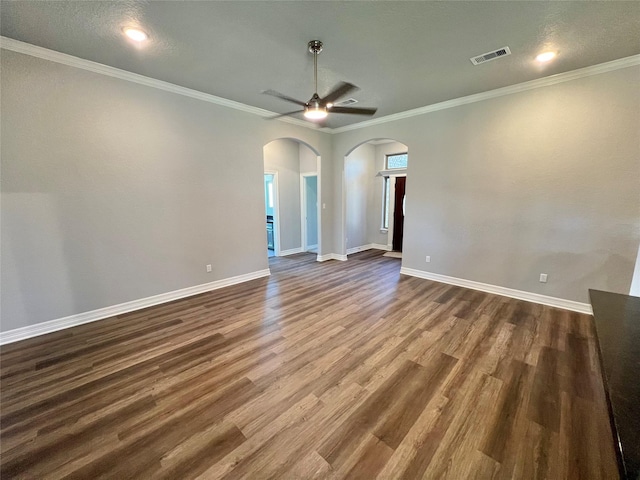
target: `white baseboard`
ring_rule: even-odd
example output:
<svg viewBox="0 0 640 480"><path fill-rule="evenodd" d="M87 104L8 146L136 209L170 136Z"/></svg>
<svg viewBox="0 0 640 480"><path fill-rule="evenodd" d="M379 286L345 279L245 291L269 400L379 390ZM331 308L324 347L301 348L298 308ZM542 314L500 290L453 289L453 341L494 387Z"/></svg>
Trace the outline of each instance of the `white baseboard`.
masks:
<svg viewBox="0 0 640 480"><path fill-rule="evenodd" d="M317 257L317 261L321 262L331 260L347 261L347 255L337 254L333 253L329 253L331 254L319 255Z"/></svg>
<svg viewBox="0 0 640 480"><path fill-rule="evenodd" d="M278 256L286 256L296 254L303 253L303 251L302 247L298 247L296 248L285 250L281 250Z"/></svg>
<svg viewBox="0 0 640 480"><path fill-rule="evenodd" d="M313 250L313 249L317 249L318 247L318 245L316 244L312 245L308 245L306 249L306 251Z"/></svg>
<svg viewBox="0 0 640 480"><path fill-rule="evenodd" d="M389 251L390 247L386 245L376 244L367 244L365 245L364 245L347 249L346 254L349 255L363 251L374 249Z"/></svg>
<svg viewBox="0 0 640 480"><path fill-rule="evenodd" d="M0 345L7 344L72 327L79 325L96 321L148 307L165 303L187 297L241 283L270 275L270 269L266 269L211 282L157 295L73 315L7 331L0 333Z"/></svg>
<svg viewBox="0 0 640 480"><path fill-rule="evenodd" d="M372 249L372 244L368 244L359 246L355 247L349 248L346 251L346 255L350 255L356 253Z"/></svg>
<svg viewBox="0 0 640 480"><path fill-rule="evenodd" d="M523 291L508 288L444 275L403 267L399 272L406 275L467 288L517 299L550 306L582 313L592 314L592 310L590 304L584 303Z"/></svg>

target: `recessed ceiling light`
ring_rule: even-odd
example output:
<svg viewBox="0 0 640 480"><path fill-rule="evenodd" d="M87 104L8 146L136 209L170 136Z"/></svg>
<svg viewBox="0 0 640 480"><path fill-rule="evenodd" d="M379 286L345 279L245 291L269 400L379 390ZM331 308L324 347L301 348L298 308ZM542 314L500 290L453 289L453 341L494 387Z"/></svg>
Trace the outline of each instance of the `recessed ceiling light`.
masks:
<svg viewBox="0 0 640 480"><path fill-rule="evenodd" d="M545 52L540 54L536 56L536 60L539 62L544 63L550 61L556 57L557 53L556 52L548 51L550 52Z"/></svg>
<svg viewBox="0 0 640 480"><path fill-rule="evenodd" d="M137 28L125 27L122 32L129 38L137 42L142 42L148 39L148 34L143 31Z"/></svg>

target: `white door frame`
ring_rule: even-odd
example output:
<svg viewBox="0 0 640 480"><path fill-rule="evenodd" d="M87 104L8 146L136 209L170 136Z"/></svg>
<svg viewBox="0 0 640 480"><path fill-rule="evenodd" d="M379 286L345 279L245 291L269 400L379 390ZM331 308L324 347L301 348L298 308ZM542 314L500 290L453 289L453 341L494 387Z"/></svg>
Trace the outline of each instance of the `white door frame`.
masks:
<svg viewBox="0 0 640 480"><path fill-rule="evenodd" d="M278 175L278 170L265 170L263 175L273 175L274 205L274 213L273 217L274 221L274 252L275 256L280 256L280 223L279 200ZM266 204L264 210L266 215Z"/></svg>
<svg viewBox="0 0 640 480"><path fill-rule="evenodd" d="M300 190L301 194L301 239L302 251L304 252L308 251L309 247L307 239L308 236L307 231L307 223L306 214L307 210L306 193L306 184L305 179L309 177L316 177L316 208L318 209L317 216L316 234L319 237L319 218L320 220L319 209L318 176L317 172L307 172L305 173L301 173L300 178L301 186ZM318 244L315 245L316 251L318 248ZM318 239L319 244L319 238Z"/></svg>
<svg viewBox="0 0 640 480"><path fill-rule="evenodd" d="M322 167L321 156L318 155L316 159L317 191L317 253L316 260L320 261L322 254L322 212L325 205L323 204L322 187L322 180L321 169Z"/></svg>

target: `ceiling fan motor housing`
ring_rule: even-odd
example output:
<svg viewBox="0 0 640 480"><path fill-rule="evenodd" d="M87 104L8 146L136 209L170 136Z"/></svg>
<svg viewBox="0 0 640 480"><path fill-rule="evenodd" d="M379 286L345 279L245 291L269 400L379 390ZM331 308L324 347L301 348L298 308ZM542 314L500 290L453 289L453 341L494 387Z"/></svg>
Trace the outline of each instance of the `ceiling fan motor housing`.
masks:
<svg viewBox="0 0 640 480"><path fill-rule="evenodd" d="M317 95L319 94L315 93L314 94L311 99L307 102L307 106L311 108L318 108L322 106L322 99Z"/></svg>
<svg viewBox="0 0 640 480"><path fill-rule="evenodd" d="M309 52L317 55L318 54L322 51L323 45L322 41L317 40L313 40L308 43L308 46Z"/></svg>

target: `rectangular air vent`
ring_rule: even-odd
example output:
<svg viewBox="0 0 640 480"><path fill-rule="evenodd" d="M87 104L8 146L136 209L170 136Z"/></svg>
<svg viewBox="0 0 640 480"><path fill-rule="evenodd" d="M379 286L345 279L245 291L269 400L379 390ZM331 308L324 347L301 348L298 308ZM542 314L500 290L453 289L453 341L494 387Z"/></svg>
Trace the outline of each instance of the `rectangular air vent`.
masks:
<svg viewBox="0 0 640 480"><path fill-rule="evenodd" d="M348 98L348 99L335 103L336 106L347 106L352 105L358 102L356 99L352 98Z"/></svg>
<svg viewBox="0 0 640 480"><path fill-rule="evenodd" d="M470 58L470 60L474 65L478 65L502 57L512 54L508 46L496 50L489 52L485 53L481 55Z"/></svg>

